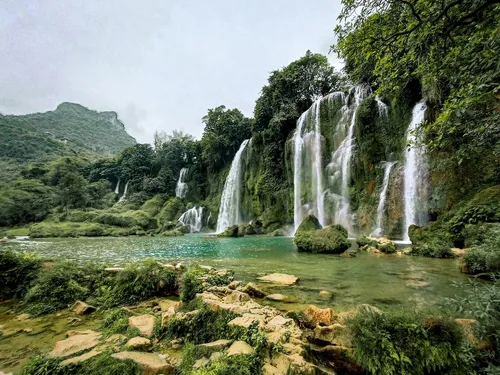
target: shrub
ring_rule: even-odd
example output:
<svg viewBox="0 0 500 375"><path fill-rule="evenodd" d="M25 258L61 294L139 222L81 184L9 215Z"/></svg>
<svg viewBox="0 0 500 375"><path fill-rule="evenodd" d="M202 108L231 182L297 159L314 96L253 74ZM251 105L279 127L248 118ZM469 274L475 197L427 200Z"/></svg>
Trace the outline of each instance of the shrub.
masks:
<svg viewBox="0 0 500 375"><path fill-rule="evenodd" d="M128 324L128 319L130 315L128 312L121 308L112 309L107 311L104 316L102 322L102 327L106 335L117 334L122 334L126 333L129 327Z"/></svg>
<svg viewBox="0 0 500 375"><path fill-rule="evenodd" d="M56 264L50 269L40 273L33 285L27 292L22 302L25 311L33 315L40 315L53 312L65 307L79 299L84 301L90 294L89 283L86 279L86 275L83 269L73 262L62 262Z"/></svg>
<svg viewBox="0 0 500 375"><path fill-rule="evenodd" d="M420 314L400 312L382 313L369 310L363 310L347 322L351 333L354 350L354 357L364 370L376 375L390 375L399 374L415 375L437 373L445 373L460 366L459 356L463 339L461 330L457 323L450 319L438 317L424 317Z"/></svg>
<svg viewBox="0 0 500 375"><path fill-rule="evenodd" d="M181 278L180 293L180 297L181 301L186 302L191 300L195 298L196 294L202 292L202 282L199 278L204 274L204 270L198 266L194 265L189 268L186 272L184 272Z"/></svg>
<svg viewBox="0 0 500 375"><path fill-rule="evenodd" d="M422 227L414 225L410 225L408 232L413 245L411 255L440 258L453 258L454 254L451 250L451 244L448 233L440 227L439 223L435 222L431 222L428 227Z"/></svg>
<svg viewBox="0 0 500 375"><path fill-rule="evenodd" d="M38 276L41 266L41 260L36 256L29 254L23 254L15 252L11 250L0 251L0 300L15 297L21 297L26 293L32 282Z"/></svg>
<svg viewBox="0 0 500 375"><path fill-rule="evenodd" d="M474 246L467 252L465 254L462 260L463 264L462 271L469 274L489 273L500 272L500 249L498 241L488 241L480 245Z"/></svg>
<svg viewBox="0 0 500 375"><path fill-rule="evenodd" d="M241 375L257 375L261 374L261 364L258 358L254 355L236 355L230 357L226 356L222 356L218 359L210 364L207 368L200 368L191 373L193 375L232 375L236 374Z"/></svg>
<svg viewBox="0 0 500 375"><path fill-rule="evenodd" d="M177 294L177 275L176 271L165 267L152 259L148 259L141 262L142 263L128 265L125 269L117 274L113 284L108 289L104 294L103 299L103 304L109 307L123 304L134 303L155 296L169 296Z"/></svg>
<svg viewBox="0 0 500 375"><path fill-rule="evenodd" d="M340 231L333 227L327 227L322 229L305 231L297 231L295 235L294 241L299 251L311 252L318 253L322 252L327 253L334 253L339 254L348 249L351 245L344 232Z"/></svg>
<svg viewBox="0 0 500 375"><path fill-rule="evenodd" d="M448 243L441 241L437 240L429 243L422 243L415 245L412 247L410 255L429 257L438 258L454 258L455 256L452 251Z"/></svg>

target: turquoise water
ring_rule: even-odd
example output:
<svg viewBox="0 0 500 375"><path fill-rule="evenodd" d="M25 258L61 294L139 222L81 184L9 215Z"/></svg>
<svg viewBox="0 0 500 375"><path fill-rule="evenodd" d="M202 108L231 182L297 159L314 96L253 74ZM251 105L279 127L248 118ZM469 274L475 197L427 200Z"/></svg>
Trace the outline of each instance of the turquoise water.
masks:
<svg viewBox="0 0 500 375"><path fill-rule="evenodd" d="M262 284L271 293L287 294L294 303L277 307L297 309L308 303L331 307L338 310L343 310L362 303L368 303L379 307L396 306L419 307L435 307L441 303L444 297L451 297L460 292L451 283L467 280L466 276L460 273L455 260L421 258L405 256L358 253L357 258L345 258L335 255L300 253L296 251L291 238L280 237L252 236L240 238L219 238L208 235L188 235L181 237L140 237L104 238L49 239L12 243L8 246L23 251L36 252L45 257L71 259L80 262L103 262L110 266L119 266L146 258L153 258L166 263L201 264L233 269L237 280L256 282L258 276L273 272L293 274L301 279L298 284L290 287L272 287ZM333 298L327 301L319 300L317 295L322 289L333 293Z"/></svg>

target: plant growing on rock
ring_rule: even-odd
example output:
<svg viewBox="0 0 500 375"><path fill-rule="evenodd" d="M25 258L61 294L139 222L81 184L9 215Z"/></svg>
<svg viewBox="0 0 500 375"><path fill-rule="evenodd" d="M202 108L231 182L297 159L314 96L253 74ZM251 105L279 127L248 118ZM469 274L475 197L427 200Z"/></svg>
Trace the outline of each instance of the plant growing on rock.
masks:
<svg viewBox="0 0 500 375"><path fill-rule="evenodd" d="M186 302L191 300L195 298L196 294L202 292L202 281L199 279L204 275L204 270L195 265L190 267L187 271L182 274L180 285L180 297L181 301Z"/></svg>
<svg viewBox="0 0 500 375"><path fill-rule="evenodd" d="M0 300L15 297L21 297L26 293L32 282L38 275L41 268L41 260L36 256L29 254L23 254L15 252L11 250L6 250L4 251L0 251Z"/></svg>
<svg viewBox="0 0 500 375"><path fill-rule="evenodd" d="M299 251L318 253L334 253L339 254L348 249L351 245L344 231L339 230L335 227L326 227L326 228L314 230L297 231L295 235L294 241Z"/></svg>

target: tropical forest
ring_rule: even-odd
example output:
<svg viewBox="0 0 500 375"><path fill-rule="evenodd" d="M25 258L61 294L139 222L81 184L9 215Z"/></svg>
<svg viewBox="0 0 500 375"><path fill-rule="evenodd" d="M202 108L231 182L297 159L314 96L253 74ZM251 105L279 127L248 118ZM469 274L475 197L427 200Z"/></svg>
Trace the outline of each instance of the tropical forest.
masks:
<svg viewBox="0 0 500 375"><path fill-rule="evenodd" d="M331 22L328 55L306 51L300 57L270 72L253 104L253 116L224 103L209 109L199 120L204 126L201 136L192 135L180 125L173 131L156 130L150 143L140 143L127 132L127 123L116 111L97 111L73 102L63 102L51 111L28 114L0 114L0 374L43 375L93 374L264 375L321 374L400 375L500 375L500 2L495 0L341 0L338 17ZM332 56L342 63L332 64Z"/></svg>

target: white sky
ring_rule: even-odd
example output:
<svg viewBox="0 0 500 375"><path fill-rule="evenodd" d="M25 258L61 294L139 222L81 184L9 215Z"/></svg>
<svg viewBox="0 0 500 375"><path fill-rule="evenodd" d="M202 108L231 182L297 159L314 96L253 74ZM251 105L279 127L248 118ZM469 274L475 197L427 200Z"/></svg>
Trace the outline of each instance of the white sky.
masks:
<svg viewBox="0 0 500 375"><path fill-rule="evenodd" d="M201 119L209 109L222 104L229 108L238 107L246 116L252 116L254 104L271 71L282 67L304 55L307 50L327 54L334 39L333 31L340 8L340 0L79 0L0 0L0 112L19 114L51 110L64 101L76 102L92 109L117 111L129 132L140 142L151 142L155 130L171 131L178 128L199 138L203 129ZM339 69L340 63L330 54L329 60Z"/></svg>

